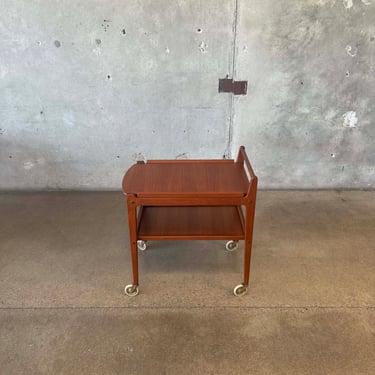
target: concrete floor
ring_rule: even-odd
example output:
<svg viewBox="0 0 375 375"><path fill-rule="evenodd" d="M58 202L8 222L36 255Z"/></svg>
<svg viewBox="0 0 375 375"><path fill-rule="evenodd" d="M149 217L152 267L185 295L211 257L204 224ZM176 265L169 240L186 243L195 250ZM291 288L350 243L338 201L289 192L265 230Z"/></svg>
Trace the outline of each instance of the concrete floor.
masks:
<svg viewBox="0 0 375 375"><path fill-rule="evenodd" d="M123 296L123 286L131 281L131 271L126 218L122 193L56 193L0 194L0 374L314 374L375 374L375 192L260 192L258 196L251 275L251 285L248 295L237 299L232 294L232 288L242 280L242 246L235 254L224 251L225 242L151 242L148 251L140 254L141 293L136 299Z"/></svg>

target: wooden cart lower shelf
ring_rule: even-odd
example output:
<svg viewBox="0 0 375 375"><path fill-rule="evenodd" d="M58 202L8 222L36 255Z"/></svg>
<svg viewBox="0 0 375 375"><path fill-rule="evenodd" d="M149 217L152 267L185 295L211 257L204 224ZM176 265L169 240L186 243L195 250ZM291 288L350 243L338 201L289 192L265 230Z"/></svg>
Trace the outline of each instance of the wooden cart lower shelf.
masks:
<svg viewBox="0 0 375 375"><path fill-rule="evenodd" d="M231 240L227 245L227 250L232 250L238 247L232 245L239 240L244 240L244 282L234 288L234 293L237 297L246 293L249 281L250 264L257 185L257 178L252 168L243 146L241 146L236 161L227 159L213 160L151 160L146 163L139 162L131 167L124 176L123 183L123 191L126 197L133 276L133 284L125 286L125 292L129 297L139 294L138 251L137 243L143 243L139 250L146 249L144 241L151 240Z"/></svg>
<svg viewBox="0 0 375 375"><path fill-rule="evenodd" d="M166 207L161 206L156 207L144 206L141 212L138 233L138 240L164 240L168 239L179 240L200 240L204 239L219 240L225 240L229 239L236 240L241 240L245 238L244 221L242 212L240 207L234 206L196 206L176 207L172 206Z"/></svg>

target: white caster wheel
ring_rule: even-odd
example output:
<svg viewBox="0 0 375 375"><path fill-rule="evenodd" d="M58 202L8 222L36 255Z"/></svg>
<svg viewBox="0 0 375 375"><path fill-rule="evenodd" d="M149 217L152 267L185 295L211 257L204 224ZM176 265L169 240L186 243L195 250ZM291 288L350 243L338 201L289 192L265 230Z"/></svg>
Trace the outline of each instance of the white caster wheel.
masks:
<svg viewBox="0 0 375 375"><path fill-rule="evenodd" d="M226 250L232 252L230 251L234 251L237 250L239 246L239 242L236 240L231 240L226 243Z"/></svg>
<svg viewBox="0 0 375 375"><path fill-rule="evenodd" d="M137 246L140 251L146 251L147 247L147 245L146 241L140 240L137 241Z"/></svg>
<svg viewBox="0 0 375 375"><path fill-rule="evenodd" d="M132 297L137 296L139 293L139 287L137 285L129 284L130 285L125 286L124 291L127 296Z"/></svg>
<svg viewBox="0 0 375 375"><path fill-rule="evenodd" d="M238 285L234 288L233 292L235 296L242 296L246 294L247 292L247 287L242 284L239 285Z"/></svg>

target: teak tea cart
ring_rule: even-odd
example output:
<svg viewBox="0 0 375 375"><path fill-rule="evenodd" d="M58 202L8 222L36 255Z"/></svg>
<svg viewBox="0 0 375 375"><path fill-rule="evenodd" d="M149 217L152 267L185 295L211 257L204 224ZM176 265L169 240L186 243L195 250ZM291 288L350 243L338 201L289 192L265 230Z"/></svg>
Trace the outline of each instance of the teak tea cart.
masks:
<svg viewBox="0 0 375 375"><path fill-rule="evenodd" d="M145 163L139 162L131 167L124 176L122 187L126 198L128 217L133 276L133 284L125 286L125 294L129 296L136 296L139 292L138 261L138 250L146 250L146 241L151 240L229 240L226 245L226 250L231 251L237 249L239 240L244 240L244 282L234 288L234 293L237 297L246 293L249 281L250 265L257 186L257 178L252 168L243 146L241 145L236 162L231 159L209 160L150 160Z"/></svg>

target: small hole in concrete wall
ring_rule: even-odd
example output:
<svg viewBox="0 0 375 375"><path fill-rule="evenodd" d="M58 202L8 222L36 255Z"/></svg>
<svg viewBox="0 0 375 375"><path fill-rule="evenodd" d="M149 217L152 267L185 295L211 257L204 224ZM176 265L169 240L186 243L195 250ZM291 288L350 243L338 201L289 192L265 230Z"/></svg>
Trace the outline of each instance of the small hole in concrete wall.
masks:
<svg viewBox="0 0 375 375"><path fill-rule="evenodd" d="M201 33L202 31L201 27L200 29L199 27L197 30L198 33Z"/></svg>
<svg viewBox="0 0 375 375"><path fill-rule="evenodd" d="M204 42L202 40L198 47L201 53L206 53L207 51L208 45Z"/></svg>
<svg viewBox="0 0 375 375"><path fill-rule="evenodd" d="M346 77L349 77L350 75L349 71L348 70L345 74Z"/></svg>
<svg viewBox="0 0 375 375"><path fill-rule="evenodd" d="M42 111L40 111L40 113L42 116L44 112Z"/></svg>
<svg viewBox="0 0 375 375"><path fill-rule="evenodd" d="M125 35L126 35L126 30L124 29L122 29L122 34Z"/></svg>
<svg viewBox="0 0 375 375"><path fill-rule="evenodd" d="M302 81L299 83L302 85L305 83Z"/></svg>
<svg viewBox="0 0 375 375"><path fill-rule="evenodd" d="M152 134L155 134L155 130L154 131L153 129Z"/></svg>
<svg viewBox="0 0 375 375"><path fill-rule="evenodd" d="M104 28L104 31L107 32L107 30L110 26L109 24L110 20L103 20L104 23L100 25Z"/></svg>
<svg viewBox="0 0 375 375"><path fill-rule="evenodd" d="M373 35L370 39L370 42L374 42L375 41L375 37Z"/></svg>
<svg viewBox="0 0 375 375"><path fill-rule="evenodd" d="M333 159L335 156L335 155L336 154L332 153L330 154Z"/></svg>
<svg viewBox="0 0 375 375"><path fill-rule="evenodd" d="M56 41L55 39L54 44L56 47L56 48L60 48L61 46L61 42L57 40Z"/></svg>
<svg viewBox="0 0 375 375"><path fill-rule="evenodd" d="M12 155L9 155L9 159L12 159Z"/></svg>
<svg viewBox="0 0 375 375"><path fill-rule="evenodd" d="M95 41L97 45L100 45L101 43L101 39L96 39Z"/></svg>
<svg viewBox="0 0 375 375"><path fill-rule="evenodd" d="M120 156L118 155L115 157L120 158Z"/></svg>
<svg viewBox="0 0 375 375"><path fill-rule="evenodd" d="M108 80L111 80L112 79L111 75L108 74L107 77Z"/></svg>

